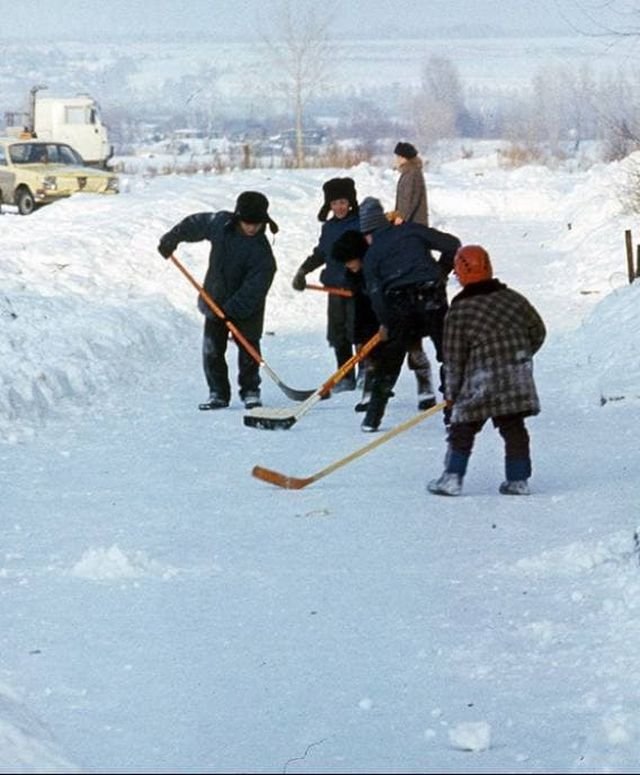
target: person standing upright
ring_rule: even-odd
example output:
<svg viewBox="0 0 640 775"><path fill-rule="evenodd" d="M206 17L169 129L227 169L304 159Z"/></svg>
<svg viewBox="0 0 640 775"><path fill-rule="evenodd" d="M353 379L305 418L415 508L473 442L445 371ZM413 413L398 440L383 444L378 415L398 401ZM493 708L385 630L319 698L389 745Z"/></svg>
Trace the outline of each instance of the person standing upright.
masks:
<svg viewBox="0 0 640 775"><path fill-rule="evenodd" d="M208 268L203 285L206 291L258 352L263 331L266 299L276 271L276 264L270 243L265 235L266 224L274 235L279 227L268 215L269 200L261 192L245 191L239 195L233 212L225 211L197 213L186 217L160 238L158 252L168 260L180 243L208 240L211 244ZM229 334L225 321L214 314L199 295L198 307L205 317L202 356L204 372L210 393L208 401L200 405L201 409L221 409L229 406L231 390L226 359L226 352ZM261 405L259 364L238 342L238 373L239 395L247 410Z"/></svg>
<svg viewBox="0 0 640 775"><path fill-rule="evenodd" d="M533 358L546 338L545 324L537 311L523 295L510 288L493 276L493 269L488 252L481 245L465 245L456 252L453 269L463 289L452 300L444 322L444 338L445 398L452 409L444 471L440 477L429 482L426 489L433 494L454 496L461 495L463 481L476 436L490 418L502 437L504 444L504 464L505 478L498 491L506 495L529 495L528 481L532 471L529 436L524 418L540 413L540 404L533 375Z"/></svg>
<svg viewBox="0 0 640 775"><path fill-rule="evenodd" d="M394 222L397 226L402 223L416 223L429 227L428 199L423 169L423 162L414 146L407 142L398 142L394 149L395 165L400 174L397 182L394 215ZM407 355L407 365L415 374L417 383L418 401L418 408L423 411L436 403L430 360L424 350L422 339L411 343Z"/></svg>
<svg viewBox="0 0 640 775"><path fill-rule="evenodd" d="M425 226L429 226L428 198L424 174L424 164L416 149L410 142L398 142L394 150L396 166L400 174L397 182L396 193L395 212L402 222L410 222L419 223Z"/></svg>
<svg viewBox="0 0 640 775"><path fill-rule="evenodd" d="M324 265L320 278L323 285L354 292L355 280L343 265L332 257L332 248L337 239L346 231L359 229L357 195L354 180L349 177L330 179L323 184L324 201L317 218L322 224L319 240L311 253L299 267L292 281L292 287L300 292L306 288L305 275ZM353 297L329 293L327 303L327 341L334 351L338 368L352 357L355 342L354 329L355 305ZM356 389L356 379L352 371L334 387L333 392Z"/></svg>

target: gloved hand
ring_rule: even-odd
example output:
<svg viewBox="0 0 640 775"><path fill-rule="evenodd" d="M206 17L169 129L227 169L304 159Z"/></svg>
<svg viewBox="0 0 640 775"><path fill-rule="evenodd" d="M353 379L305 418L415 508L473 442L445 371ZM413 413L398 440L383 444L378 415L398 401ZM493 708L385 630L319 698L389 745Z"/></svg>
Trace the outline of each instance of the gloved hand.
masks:
<svg viewBox="0 0 640 775"><path fill-rule="evenodd" d="M295 290L300 291L304 291L306 287L306 283L305 274L303 270L299 269L295 275L292 281L292 286Z"/></svg>
<svg viewBox="0 0 640 775"><path fill-rule="evenodd" d="M160 240L158 247L158 251L165 259L169 259L175 250L178 244L178 242L174 237L169 234L165 234Z"/></svg>

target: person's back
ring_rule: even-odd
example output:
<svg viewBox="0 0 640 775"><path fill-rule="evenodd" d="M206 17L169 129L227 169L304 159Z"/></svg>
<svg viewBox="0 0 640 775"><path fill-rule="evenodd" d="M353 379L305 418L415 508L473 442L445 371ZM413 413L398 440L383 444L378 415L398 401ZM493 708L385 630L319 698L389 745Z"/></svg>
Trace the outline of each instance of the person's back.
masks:
<svg viewBox="0 0 640 775"><path fill-rule="evenodd" d="M396 166L400 174L397 182L396 191L395 214L405 223L418 223L429 227L428 199L423 167L423 162L414 146L406 142L399 142L395 148Z"/></svg>
<svg viewBox="0 0 640 775"><path fill-rule="evenodd" d="M457 251L453 268L463 288L452 300L444 325L444 341L445 397L451 412L444 471L440 477L429 482L427 488L433 494L454 496L461 495L463 481L476 436L489 418L504 440L505 479L498 489L502 495L529 495L528 479L531 475L530 441L524 418L540 413L540 405L533 375L533 355L539 350L546 336L545 325L537 311L524 296L493 277L493 270L489 253L480 245L465 245Z"/></svg>

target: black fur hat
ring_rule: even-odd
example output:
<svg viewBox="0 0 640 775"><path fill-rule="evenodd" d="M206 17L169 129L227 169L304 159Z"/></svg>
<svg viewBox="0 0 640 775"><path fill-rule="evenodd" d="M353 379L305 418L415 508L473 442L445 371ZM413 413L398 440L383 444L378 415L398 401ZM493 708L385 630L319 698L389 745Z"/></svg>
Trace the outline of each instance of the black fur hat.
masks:
<svg viewBox="0 0 640 775"><path fill-rule="evenodd" d="M334 242L332 250L332 258L337 261L344 264L353 259L363 259L369 245L361 232L354 230L347 230Z"/></svg>
<svg viewBox="0 0 640 775"><path fill-rule="evenodd" d="M246 191L240 194L237 199L234 214L237 219L249 223L263 223L268 224L270 229L273 234L277 233L279 229L278 225L269 217L268 212L269 203L267 197L260 192Z"/></svg>
<svg viewBox="0 0 640 775"><path fill-rule="evenodd" d="M333 178L327 181L323 184L324 202L318 214L318 220L322 221L326 221L330 208L330 202L339 199L344 199L348 200L352 210L357 214L358 210L357 196L354 179L348 177L342 178Z"/></svg>
<svg viewBox="0 0 640 775"><path fill-rule="evenodd" d="M393 153L406 159L410 159L415 158L418 154L416 148L411 144L407 142L398 142Z"/></svg>

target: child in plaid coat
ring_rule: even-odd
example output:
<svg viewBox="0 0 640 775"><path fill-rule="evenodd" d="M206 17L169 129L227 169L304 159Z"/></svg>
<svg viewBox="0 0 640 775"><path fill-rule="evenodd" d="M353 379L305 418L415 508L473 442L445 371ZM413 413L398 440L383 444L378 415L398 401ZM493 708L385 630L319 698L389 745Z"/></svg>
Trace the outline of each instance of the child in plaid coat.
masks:
<svg viewBox="0 0 640 775"><path fill-rule="evenodd" d="M428 491L442 495L459 495L475 437L489 418L498 430L505 443L505 480L498 489L501 494L528 495L531 466L529 435L525 425L525 417L539 414L540 406L533 375L533 356L543 344L546 334L545 326L539 314L525 297L494 278L489 254L480 245L466 245L459 249L454 260L454 271L464 289L452 299L444 324L444 340L445 398L452 411L444 473L439 478L428 483Z"/></svg>

